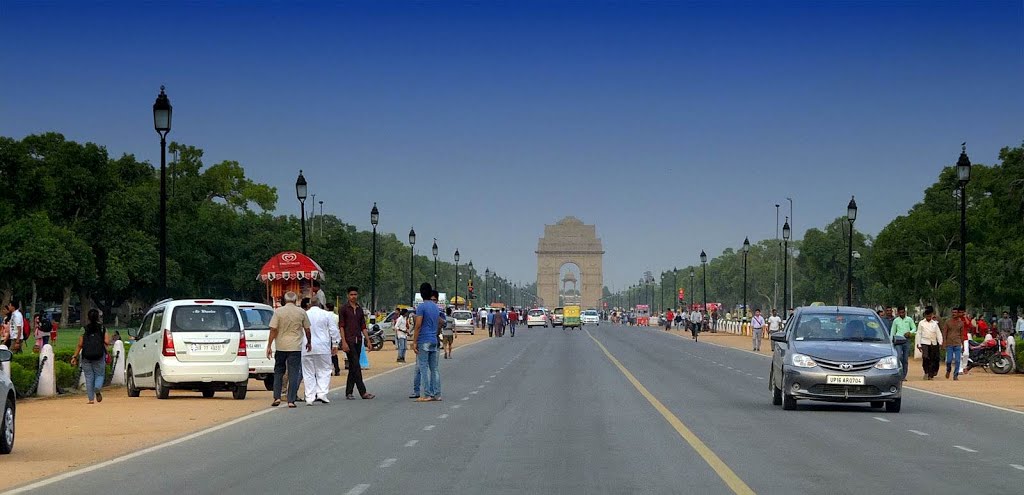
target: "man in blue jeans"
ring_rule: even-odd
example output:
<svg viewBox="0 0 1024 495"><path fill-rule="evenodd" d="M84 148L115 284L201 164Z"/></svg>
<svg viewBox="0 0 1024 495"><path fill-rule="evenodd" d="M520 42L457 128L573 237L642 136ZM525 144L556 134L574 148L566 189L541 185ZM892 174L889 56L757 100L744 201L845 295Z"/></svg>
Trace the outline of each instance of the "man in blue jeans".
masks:
<svg viewBox="0 0 1024 495"><path fill-rule="evenodd" d="M413 350L417 358L417 374L419 378L419 391L423 394L415 400L421 402L440 401L440 378L438 370L438 362L439 346L437 338L438 332L438 323L440 319L440 309L437 303L432 300L435 293L430 283L423 283L419 289L424 302L416 307L413 335L414 346ZM413 392L417 392L415 386Z"/></svg>
<svg viewBox="0 0 1024 495"><path fill-rule="evenodd" d="M952 372L954 382L958 380L964 338L964 322L962 317L964 310L961 306L952 310L952 317L942 324L942 335L946 353L946 372L945 376L948 380Z"/></svg>

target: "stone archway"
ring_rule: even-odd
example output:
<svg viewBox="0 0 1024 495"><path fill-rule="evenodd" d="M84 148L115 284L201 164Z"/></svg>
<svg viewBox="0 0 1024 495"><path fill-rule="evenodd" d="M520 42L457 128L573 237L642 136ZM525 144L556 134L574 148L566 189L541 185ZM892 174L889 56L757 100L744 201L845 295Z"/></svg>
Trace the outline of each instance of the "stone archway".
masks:
<svg viewBox="0 0 1024 495"><path fill-rule="evenodd" d="M575 217L569 215L553 225L545 225L543 237L539 239L536 253L538 262L537 283L537 294L542 304L551 307L558 304L561 284L560 275L561 267L567 263L574 263L580 270L580 295L583 308L599 308L603 287L603 256L604 252L601 241L596 235L595 225L587 225Z"/></svg>

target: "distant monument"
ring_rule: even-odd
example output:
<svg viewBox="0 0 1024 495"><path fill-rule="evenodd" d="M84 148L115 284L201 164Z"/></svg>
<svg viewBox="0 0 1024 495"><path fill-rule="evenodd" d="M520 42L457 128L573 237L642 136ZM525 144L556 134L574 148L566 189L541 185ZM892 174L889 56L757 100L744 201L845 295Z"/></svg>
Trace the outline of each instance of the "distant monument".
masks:
<svg viewBox="0 0 1024 495"><path fill-rule="evenodd" d="M545 225L544 234L539 240L536 253L538 262L537 283L538 296L542 304L549 307L559 304L561 267L569 263L575 264L580 270L579 292L580 302L584 308L599 308L603 285L603 256L604 252L601 241L596 235L595 225L587 225L574 216L567 216L553 225ZM575 276L569 279L570 272L566 277L566 282L570 281L576 286Z"/></svg>

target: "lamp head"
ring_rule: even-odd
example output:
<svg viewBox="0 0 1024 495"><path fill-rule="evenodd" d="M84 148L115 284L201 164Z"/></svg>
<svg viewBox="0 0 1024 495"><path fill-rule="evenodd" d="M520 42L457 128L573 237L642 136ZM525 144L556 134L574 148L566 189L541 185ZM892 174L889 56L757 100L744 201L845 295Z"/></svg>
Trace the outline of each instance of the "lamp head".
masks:
<svg viewBox="0 0 1024 495"><path fill-rule="evenodd" d="M154 127L157 133L164 137L171 130L172 106L165 92L165 88L162 84L160 92L153 106Z"/></svg>
<svg viewBox="0 0 1024 495"><path fill-rule="evenodd" d="M848 204L848 210L847 215L848 219L852 224L856 220L858 207L853 196L851 196L851 200Z"/></svg>
<svg viewBox="0 0 1024 495"><path fill-rule="evenodd" d="M307 182L303 174L301 169L295 185L296 187L296 192L297 198L300 202L304 202L307 197L308 189Z"/></svg>
<svg viewBox="0 0 1024 495"><path fill-rule="evenodd" d="M375 227L378 225L379 215L379 211L375 202L374 203L371 212L370 219L371 217L371 225Z"/></svg>

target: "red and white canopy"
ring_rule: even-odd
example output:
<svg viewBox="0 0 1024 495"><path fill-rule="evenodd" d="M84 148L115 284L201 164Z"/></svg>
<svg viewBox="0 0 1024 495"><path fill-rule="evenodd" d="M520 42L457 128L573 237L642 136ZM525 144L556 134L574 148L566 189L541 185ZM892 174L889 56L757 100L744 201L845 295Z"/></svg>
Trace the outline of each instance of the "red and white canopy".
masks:
<svg viewBox="0 0 1024 495"><path fill-rule="evenodd" d="M321 280L325 278L321 267L313 260L302 253L290 251L275 254L262 268L257 278L262 281L287 280L300 280L304 279Z"/></svg>

